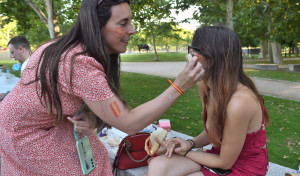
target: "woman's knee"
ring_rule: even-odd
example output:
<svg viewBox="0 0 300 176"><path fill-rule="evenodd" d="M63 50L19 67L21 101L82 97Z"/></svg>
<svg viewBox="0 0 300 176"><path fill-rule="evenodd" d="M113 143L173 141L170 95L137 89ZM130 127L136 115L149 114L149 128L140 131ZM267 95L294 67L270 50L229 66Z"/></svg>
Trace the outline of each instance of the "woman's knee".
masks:
<svg viewBox="0 0 300 176"><path fill-rule="evenodd" d="M161 174L165 172L168 168L168 162L166 157L164 156L157 156L159 157L152 158L149 163L148 168L148 175L150 176L155 173L156 176L159 172Z"/></svg>

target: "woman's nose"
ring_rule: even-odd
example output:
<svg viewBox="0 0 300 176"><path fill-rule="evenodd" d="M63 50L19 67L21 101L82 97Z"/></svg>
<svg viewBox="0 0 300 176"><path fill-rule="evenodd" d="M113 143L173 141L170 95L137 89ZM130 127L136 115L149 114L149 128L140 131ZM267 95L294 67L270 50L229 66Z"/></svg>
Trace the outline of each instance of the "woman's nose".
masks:
<svg viewBox="0 0 300 176"><path fill-rule="evenodd" d="M132 35L136 33L136 31L133 25L131 24L128 31L129 34Z"/></svg>

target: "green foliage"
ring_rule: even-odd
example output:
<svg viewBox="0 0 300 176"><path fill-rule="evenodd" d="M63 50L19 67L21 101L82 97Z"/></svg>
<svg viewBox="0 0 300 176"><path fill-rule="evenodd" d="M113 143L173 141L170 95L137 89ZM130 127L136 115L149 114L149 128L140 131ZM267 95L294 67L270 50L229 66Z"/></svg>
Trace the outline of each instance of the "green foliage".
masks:
<svg viewBox="0 0 300 176"><path fill-rule="evenodd" d="M14 22L10 22L7 24L2 23L3 19L3 17L0 17L0 23L1 27L0 34L0 46L5 47L3 48L7 48L8 40L8 35L9 33L14 35L14 37L17 33L16 28L16 23Z"/></svg>
<svg viewBox="0 0 300 176"><path fill-rule="evenodd" d="M133 20L138 24L137 29L137 31L143 31L144 34L150 38L151 35L152 40L153 48L156 54L156 37L160 36L163 38L167 38L171 35L173 37L178 38L177 34L172 32L173 30L174 32L174 26L176 26L176 22L173 21L173 18L169 15L171 15L172 4L173 0L133 0L131 6L132 11L133 15Z"/></svg>
<svg viewBox="0 0 300 176"><path fill-rule="evenodd" d="M226 22L226 13L227 1L221 0L213 0L215 1L208 0L198 1L190 0L190 3L198 7L198 11L196 11L193 15L194 19L198 20L200 24L206 25L217 24L222 23L220 24L225 24Z"/></svg>
<svg viewBox="0 0 300 176"><path fill-rule="evenodd" d="M38 45L43 41L44 41L49 38L49 34L46 27L35 13L32 8L27 5L24 0L20 1L4 1L0 3L0 14L4 15L6 19L2 21L1 25L5 25L13 21L16 23L16 27L14 30L17 32L10 32L9 38L11 38L17 35L22 35L28 39L32 46L34 46ZM8 42L7 40L6 43Z"/></svg>
<svg viewBox="0 0 300 176"><path fill-rule="evenodd" d="M241 40L243 46L250 46L254 47L259 46L260 39L261 40L265 40L269 38L268 30L267 25L268 25L267 10L266 12L267 5L265 1L238 1L238 3L235 3L235 13L234 11L235 17L235 23L234 28L236 32L237 32Z"/></svg>
<svg viewBox="0 0 300 176"><path fill-rule="evenodd" d="M11 38L17 35L22 35L26 37L29 41L31 45L35 48L46 41L50 39L49 33L48 29L46 25L40 18L37 14L30 6L26 4L24 0L16 1L7 0L5 1L1 0L0 3L0 16L6 17L2 19L0 25L3 26L13 21L17 23L16 33L10 33L10 38ZM66 0L56 1L54 0L54 14L59 16L58 21L59 26L63 35L68 30L74 22L79 11L79 9L82 0L71 0L73 1ZM45 7L44 1L32 0L32 1L39 9L45 16L47 19L47 13Z"/></svg>
<svg viewBox="0 0 300 176"><path fill-rule="evenodd" d="M269 161L278 164L291 168L296 169L300 163L296 160L299 155L300 129L298 124L300 113L300 102L291 101L267 96L264 96L265 102L265 106L268 110L271 120L271 124L267 128L267 140L269 155ZM204 129L203 122L202 107L196 86L185 92L172 106L168 111L161 116L161 119L170 119L171 121L172 130L178 131L191 136L195 136L201 133ZM153 99L164 91L168 87L170 86L166 78L145 75L134 73L129 73L121 72L121 80L122 94L125 99L132 108Z"/></svg>

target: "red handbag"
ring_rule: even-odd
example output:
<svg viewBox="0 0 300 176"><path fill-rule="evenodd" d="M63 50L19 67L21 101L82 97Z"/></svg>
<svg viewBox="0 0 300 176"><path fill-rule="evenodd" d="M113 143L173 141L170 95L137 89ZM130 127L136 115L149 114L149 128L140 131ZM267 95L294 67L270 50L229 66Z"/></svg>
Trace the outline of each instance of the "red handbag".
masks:
<svg viewBox="0 0 300 176"><path fill-rule="evenodd" d="M123 170L128 169L135 168L148 165L147 159L151 157L147 154L147 153L144 148L146 139L150 136L150 133L140 132L134 135L129 135L122 140L119 146L119 148L113 164L113 171L116 175L118 169Z"/></svg>

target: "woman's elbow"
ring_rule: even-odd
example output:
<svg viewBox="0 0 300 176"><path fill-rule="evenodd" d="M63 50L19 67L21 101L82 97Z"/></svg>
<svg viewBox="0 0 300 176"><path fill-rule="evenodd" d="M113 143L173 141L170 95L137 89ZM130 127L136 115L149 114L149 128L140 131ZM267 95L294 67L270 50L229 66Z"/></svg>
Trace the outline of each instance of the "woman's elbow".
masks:
<svg viewBox="0 0 300 176"><path fill-rule="evenodd" d="M130 125L121 129L120 130L128 134L129 135L133 135L139 132L141 130L136 128L136 127L133 126L135 125Z"/></svg>
<svg viewBox="0 0 300 176"><path fill-rule="evenodd" d="M222 163L219 168L224 170L228 170L232 168L234 164L235 163L227 162L226 163Z"/></svg>

